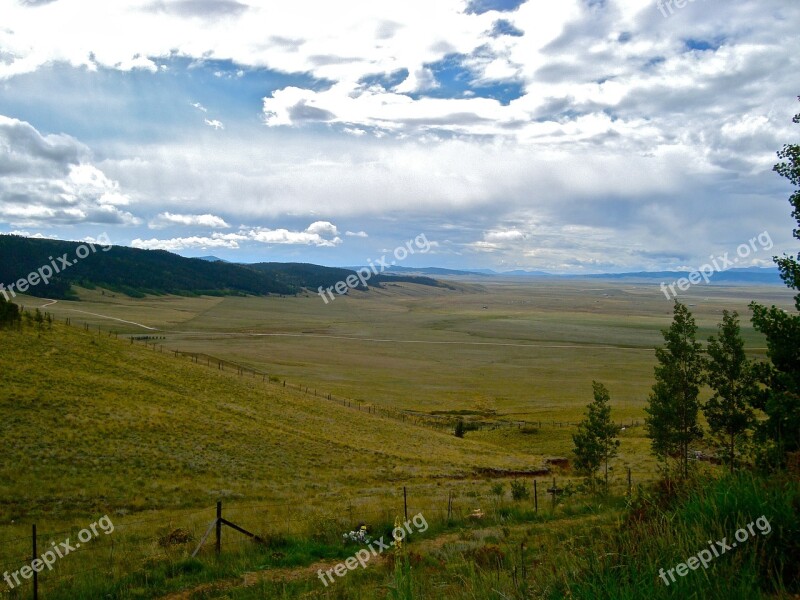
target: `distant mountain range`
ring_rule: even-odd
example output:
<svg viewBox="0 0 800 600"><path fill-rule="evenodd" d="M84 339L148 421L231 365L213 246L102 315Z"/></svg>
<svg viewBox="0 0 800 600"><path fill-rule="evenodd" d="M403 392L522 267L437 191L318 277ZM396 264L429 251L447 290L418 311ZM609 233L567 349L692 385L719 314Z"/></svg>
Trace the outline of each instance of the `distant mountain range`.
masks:
<svg viewBox="0 0 800 600"><path fill-rule="evenodd" d="M64 299L76 297L72 285L90 288L100 287L138 298L146 294L205 295L290 295L331 287L356 275L357 268L335 268L303 263L266 263L245 264L228 262L213 256L187 258L162 250L144 250L119 246L91 245L84 243L6 235L0 235L0 284L34 296ZM689 274L682 271L643 272L582 275L559 275L536 271L458 270L434 267L418 268L393 266L384 273L373 274L366 286L358 282L354 289L366 290L386 284L404 282L449 289L454 287L436 278L492 278L601 279L614 281L673 282ZM712 284L756 284L783 285L776 268L742 268L712 273ZM20 287L21 278L28 278L28 283Z"/></svg>
<svg viewBox="0 0 800 600"><path fill-rule="evenodd" d="M457 277L461 276L531 278L566 279L593 279L662 282L670 283L688 275L689 271L647 271L616 273L586 274L555 274L542 271L536 271L516 270L501 272L489 269L463 270L456 270L434 267L418 268L394 266L386 270L387 274L395 273L446 276ZM710 278L710 283L784 285L776 267L767 268L749 267L732 269L711 273Z"/></svg>

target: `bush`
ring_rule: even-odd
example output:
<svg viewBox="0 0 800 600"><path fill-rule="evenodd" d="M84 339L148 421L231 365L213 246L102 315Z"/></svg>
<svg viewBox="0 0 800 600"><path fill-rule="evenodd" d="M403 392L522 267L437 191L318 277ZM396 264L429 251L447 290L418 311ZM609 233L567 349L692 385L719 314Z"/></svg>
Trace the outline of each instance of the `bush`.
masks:
<svg viewBox="0 0 800 600"><path fill-rule="evenodd" d="M483 568L502 568L505 561L505 554L497 544L488 544L471 550L466 553L466 556L471 559L479 566Z"/></svg>
<svg viewBox="0 0 800 600"><path fill-rule="evenodd" d="M0 294L0 329L7 326L11 327L20 324L21 318L19 308L15 303L6 301L4 297Z"/></svg>
<svg viewBox="0 0 800 600"><path fill-rule="evenodd" d="M463 419L459 419L456 423L454 433L455 436L459 438L463 438L465 431L465 425Z"/></svg>
<svg viewBox="0 0 800 600"><path fill-rule="evenodd" d="M513 500L518 501L530 498L530 493L524 481L514 480L511 484L511 491Z"/></svg>

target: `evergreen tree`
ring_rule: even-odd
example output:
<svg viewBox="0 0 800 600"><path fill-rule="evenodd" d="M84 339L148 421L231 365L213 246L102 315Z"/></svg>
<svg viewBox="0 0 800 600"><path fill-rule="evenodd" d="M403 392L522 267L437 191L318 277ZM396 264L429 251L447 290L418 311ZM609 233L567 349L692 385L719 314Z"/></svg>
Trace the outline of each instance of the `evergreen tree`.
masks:
<svg viewBox="0 0 800 600"><path fill-rule="evenodd" d="M756 438L761 446L761 461L764 466L779 467L785 463L787 453L800 451L800 314L789 314L773 305L769 308L754 302L749 306L753 311L752 321L754 328L766 336L768 364L759 365L758 373L759 379L768 389L754 402L754 407L763 411L767 417L756 429ZM773 170L786 179L796 188L789 199L797 226L793 231L793 236L800 241L800 144L787 144L778 153L780 161ZM774 259L788 288L800 291L800 252L796 257L785 255ZM800 292L795 297L795 306L800 312ZM793 123L800 123L800 113L793 117Z"/></svg>
<svg viewBox="0 0 800 600"><path fill-rule="evenodd" d="M688 457L689 447L692 442L702 437L702 432L697 422L699 407L698 395L703 375L703 362L700 344L696 342L696 325L693 317L685 305L676 300L672 325L662 332L666 343L664 347L656 349L656 357L659 363L655 368L655 382L645 410L648 415L645 421L653 452L665 464L670 457L678 459L684 477L688 476Z"/></svg>
<svg viewBox="0 0 800 600"><path fill-rule="evenodd" d="M608 489L608 462L616 456L619 442L616 438L619 432L619 427L613 423L611 418L610 395L608 390L602 383L592 381L594 399L587 407L585 418L579 423L577 432L573 436L576 472L590 479L592 489L594 489L596 471L603 465L605 476L605 488Z"/></svg>
<svg viewBox="0 0 800 600"><path fill-rule="evenodd" d="M737 314L724 310L723 321L718 328L718 338L710 337L707 349L708 358L706 362L706 381L715 393L705 406L703 410L711 432L720 442L728 461L731 472L735 469L736 443L746 441L748 432L755 422L754 412L751 406L758 394L758 388L754 366L746 357Z"/></svg>
<svg viewBox="0 0 800 600"><path fill-rule="evenodd" d="M21 321L21 317L19 307L12 302L8 301L0 294L0 328L8 327L12 327L19 324Z"/></svg>

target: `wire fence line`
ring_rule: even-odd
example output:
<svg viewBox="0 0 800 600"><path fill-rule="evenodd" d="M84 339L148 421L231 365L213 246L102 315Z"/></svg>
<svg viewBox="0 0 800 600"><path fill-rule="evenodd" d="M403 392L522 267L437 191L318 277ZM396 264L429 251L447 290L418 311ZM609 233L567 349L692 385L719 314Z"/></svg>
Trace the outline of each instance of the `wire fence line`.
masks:
<svg viewBox="0 0 800 600"><path fill-rule="evenodd" d="M497 519L501 514L499 497L455 495L449 491L446 498L425 496L408 503L408 498L362 497L339 504L335 509L300 510L297 503L264 503L226 506L226 517L262 537L273 535L313 535L317 527L337 527L342 534L365 523L380 527L392 524L396 516L423 512L429 520L464 521L471 518ZM187 508L176 515L130 521L119 515L113 534L96 537L75 552L78 556L61 558L53 568L36 574L44 592L76 583L82 574L95 573L116 577L126 574L148 559L184 555L191 544L197 542L208 528L213 512ZM320 394L316 389L287 381L252 368L204 354L165 349L150 336L132 336L129 343L141 342L158 353L173 353L175 358L182 358L220 370L236 370L238 374L285 387L356 410L439 429L450 429L459 417L434 415L395 410L329 394ZM54 531L37 531L31 536L20 536L0 541L0 565L3 571L17 571L62 540L74 537L81 527ZM488 428L569 427L577 424L567 422L493 421L481 425ZM554 509L559 492L554 479L551 493L544 484L537 489L535 478L532 483L532 500L526 500L537 513L549 493ZM0 582L0 597L18 598L29 597L24 585L12 589ZM226 534L225 547L249 548L253 543L249 538L232 538ZM118 338L118 333L98 328L98 334ZM185 542L176 542L169 537L177 531ZM200 558L209 552L200 548ZM91 328L84 322L83 329L88 332ZM506 478L514 473L499 473ZM630 494L630 474L627 488ZM69 317L66 324L74 325Z"/></svg>
<svg viewBox="0 0 800 600"><path fill-rule="evenodd" d="M469 413L461 414L434 414L409 409L401 410L391 408L372 402L357 400L321 391L316 387L288 381L283 377L205 353L166 349L161 342L166 340L166 336L154 334L134 334L127 336L131 344L142 341L145 347L160 353L172 354L176 358L180 357L189 358L191 362L221 371L235 372L240 376L260 379L264 383L273 383L315 397L333 402L347 408L442 431L453 431L458 421L464 421L467 431L482 430L514 429L529 432L545 428L576 428L580 422L549 419L527 420L495 418L491 415ZM615 423L622 429L641 427L643 423L638 418ZM112 329L103 329L101 325L97 325L97 332L99 336L105 332L108 336L119 340L119 331ZM87 332L93 331L88 322L73 324ZM73 325L72 318L68 316L65 320L66 325ZM53 319L49 312L44 312L45 320Z"/></svg>
<svg viewBox="0 0 800 600"><path fill-rule="evenodd" d="M165 348L161 342L166 340L165 335L128 335L131 344L143 341L145 348L152 348L155 352L171 354L176 358L181 357L188 358L191 362L221 371L234 372L239 376L259 379L264 383L271 383L303 393L310 396L333 402L344 407L397 420L444 431L453 430L459 420L464 420L468 430L486 430L513 429L529 431L548 427L553 428L575 428L580 422L549 419L529 420L494 418L490 415L462 414L433 414L408 409L404 410L392 409L372 402L357 400L322 391L316 387L288 381L283 377L229 360L204 353ZM638 418L616 423L618 427L627 429L644 426ZM105 330L108 336L118 339L119 333L114 330ZM89 324L84 322L83 327L84 331L91 331ZM97 331L99 335L104 331L101 325L97 325ZM72 325L71 318L66 318L66 324ZM468 417L479 417L474 420Z"/></svg>
<svg viewBox="0 0 800 600"><path fill-rule="evenodd" d="M279 549L286 539L324 539L331 543L344 543L342 536L365 525L371 536L389 535L398 518L407 522L420 512L430 525L455 525L467 523L494 525L507 522L512 510L531 516L554 514L563 494L569 491L571 478L562 477L559 484L556 478L523 478L527 494L518 498L495 490L484 494L440 490L435 494L404 487L393 495L355 497L346 501L331 502L327 508L294 502L248 504L222 503L204 510L188 509L157 518L126 520L124 516L117 516L111 533L97 536L56 561L51 569L43 568L31 578L18 578L22 584L12 587L0 582L0 598L39 598L53 591L59 592L81 584L82 577L90 573L97 573L104 578L119 581L145 571L159 560L188 560L213 561L222 556L254 553L258 547L269 549L274 542ZM11 576L53 547L68 538L73 545L78 527L49 531L36 530L35 525L31 537L17 536L0 541L0 569ZM626 493L631 494L630 470ZM212 527L221 518L225 527ZM619 481L615 481L617 491L622 492Z"/></svg>

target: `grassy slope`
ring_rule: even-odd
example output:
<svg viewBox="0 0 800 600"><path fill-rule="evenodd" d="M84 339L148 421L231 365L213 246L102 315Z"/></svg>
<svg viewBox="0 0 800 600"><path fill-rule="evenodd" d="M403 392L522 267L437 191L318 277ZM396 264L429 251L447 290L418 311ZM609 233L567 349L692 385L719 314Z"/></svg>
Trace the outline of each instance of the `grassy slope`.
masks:
<svg viewBox="0 0 800 600"><path fill-rule="evenodd" d="M262 381L220 372L103 335L58 325L51 331L2 332L4 350L0 356L2 374L0 440L6 451L0 474L2 505L0 520L109 511L209 505L220 495L257 499L291 499L331 496L367 486L375 491L429 478L465 474L477 466L527 468L539 463L538 457L504 452L489 443L465 439L356 411Z"/></svg>

